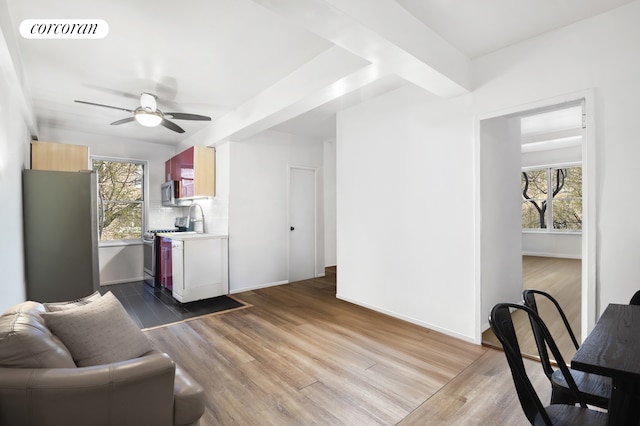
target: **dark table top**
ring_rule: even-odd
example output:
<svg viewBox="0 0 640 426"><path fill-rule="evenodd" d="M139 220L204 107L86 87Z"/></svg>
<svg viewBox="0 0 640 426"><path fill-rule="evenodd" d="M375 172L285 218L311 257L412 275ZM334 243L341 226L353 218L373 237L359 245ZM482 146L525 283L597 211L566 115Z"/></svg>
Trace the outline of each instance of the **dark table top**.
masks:
<svg viewBox="0 0 640 426"><path fill-rule="evenodd" d="M598 374L626 381L640 382L640 306L629 305L609 304L598 320L594 328L577 351L571 362L571 367L577 370Z"/></svg>

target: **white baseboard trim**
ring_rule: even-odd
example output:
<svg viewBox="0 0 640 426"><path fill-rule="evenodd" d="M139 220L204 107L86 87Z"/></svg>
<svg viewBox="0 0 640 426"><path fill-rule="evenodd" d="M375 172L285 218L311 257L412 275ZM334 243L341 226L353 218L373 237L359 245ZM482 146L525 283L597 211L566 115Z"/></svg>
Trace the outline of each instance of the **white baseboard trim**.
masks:
<svg viewBox="0 0 640 426"><path fill-rule="evenodd" d="M477 344L473 336L468 336L440 327L403 315L374 306L337 294L336 293L336 298L340 299L347 302L352 303L377 312L414 324L421 326L430 330L436 331L447 335L470 343Z"/></svg>
<svg viewBox="0 0 640 426"><path fill-rule="evenodd" d="M143 281L145 277L141 276L139 277L133 277L124 279L101 282L100 281L100 286L106 286L115 284L130 283L128 282Z"/></svg>
<svg viewBox="0 0 640 426"><path fill-rule="evenodd" d="M283 280L283 281L261 284L253 286L244 287L232 289L230 289L229 294L233 294L265 288L276 286L284 284L288 284L290 282L287 280Z"/></svg>
<svg viewBox="0 0 640 426"><path fill-rule="evenodd" d="M574 254L552 253L531 252L523 251L522 255L531 256L541 257L560 258L577 259L581 259L581 254L578 255Z"/></svg>

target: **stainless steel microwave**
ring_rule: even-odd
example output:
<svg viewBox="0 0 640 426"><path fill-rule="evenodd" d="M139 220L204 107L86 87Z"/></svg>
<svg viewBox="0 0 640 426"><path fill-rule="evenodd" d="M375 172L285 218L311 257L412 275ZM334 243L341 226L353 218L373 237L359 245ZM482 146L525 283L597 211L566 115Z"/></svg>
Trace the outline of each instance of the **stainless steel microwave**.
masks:
<svg viewBox="0 0 640 426"><path fill-rule="evenodd" d="M161 201L163 206L178 206L176 199L178 194L178 188L179 182L175 181L167 181L161 185Z"/></svg>

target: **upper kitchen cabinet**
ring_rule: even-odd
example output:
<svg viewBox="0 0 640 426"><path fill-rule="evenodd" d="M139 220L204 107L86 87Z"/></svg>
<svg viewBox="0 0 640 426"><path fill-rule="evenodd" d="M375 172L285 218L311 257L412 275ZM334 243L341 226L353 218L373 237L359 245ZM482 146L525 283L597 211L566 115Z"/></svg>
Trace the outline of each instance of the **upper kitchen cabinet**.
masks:
<svg viewBox="0 0 640 426"><path fill-rule="evenodd" d="M178 181L178 198L199 197L211 197L215 196L215 149L211 147L199 146L194 146L178 154L167 161L165 165L166 173L166 180Z"/></svg>
<svg viewBox="0 0 640 426"><path fill-rule="evenodd" d="M86 146L36 141L31 141L31 168L35 170L66 171L75 172L89 169L89 148Z"/></svg>

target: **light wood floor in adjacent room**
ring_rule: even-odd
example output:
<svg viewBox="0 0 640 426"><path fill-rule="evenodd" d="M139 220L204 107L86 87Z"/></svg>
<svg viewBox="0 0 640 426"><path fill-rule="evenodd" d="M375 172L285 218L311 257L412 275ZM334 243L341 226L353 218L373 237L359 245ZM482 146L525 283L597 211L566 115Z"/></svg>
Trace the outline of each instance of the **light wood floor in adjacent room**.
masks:
<svg viewBox="0 0 640 426"><path fill-rule="evenodd" d="M206 410L200 426L223 425L507 425L527 424L517 399L507 362L502 352L466 342L336 299L335 270L329 269L326 277L236 294L238 298L254 306L245 309L146 331L155 344L197 379L206 390ZM538 363L526 360L542 401L549 403L550 386Z"/></svg>
<svg viewBox="0 0 640 426"><path fill-rule="evenodd" d="M528 288L543 290L553 296L558 301L569 321L578 341L581 342L581 260L528 256L523 256L523 289ZM575 348L554 306L544 298L538 297L537 299L539 313L551 332L567 364L576 352ZM519 310L513 314L513 318L521 345L521 351L537 359L538 355L528 318ZM490 329L483 333L483 344L495 347L501 347L499 342Z"/></svg>

